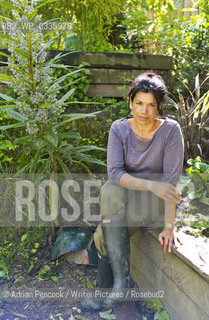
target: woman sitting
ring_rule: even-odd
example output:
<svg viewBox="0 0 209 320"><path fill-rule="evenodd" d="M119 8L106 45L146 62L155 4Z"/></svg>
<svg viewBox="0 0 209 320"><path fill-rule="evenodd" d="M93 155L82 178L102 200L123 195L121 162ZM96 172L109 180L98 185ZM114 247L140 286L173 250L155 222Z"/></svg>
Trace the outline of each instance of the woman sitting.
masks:
<svg viewBox="0 0 209 320"><path fill-rule="evenodd" d="M176 209L176 205L180 200L181 195L176 186L181 173L183 162L183 138L179 124L175 121L163 116L162 104L165 100L167 92L165 84L161 76L150 72L138 76L134 81L128 94L132 116L117 120L111 125L108 142L107 163L109 180L104 185L101 190L100 205L102 220L94 235L95 244L98 251L99 261L98 266L99 288L112 288L112 298L107 298L102 301L98 300L82 300L81 306L90 310L98 310L103 307L108 308L114 307L121 303L121 299L116 298L113 294L125 288L130 287L129 266L130 249L129 238L138 227L150 225L164 225L163 229L159 236L159 240L163 248L164 253L172 251L174 240L174 221Z"/></svg>

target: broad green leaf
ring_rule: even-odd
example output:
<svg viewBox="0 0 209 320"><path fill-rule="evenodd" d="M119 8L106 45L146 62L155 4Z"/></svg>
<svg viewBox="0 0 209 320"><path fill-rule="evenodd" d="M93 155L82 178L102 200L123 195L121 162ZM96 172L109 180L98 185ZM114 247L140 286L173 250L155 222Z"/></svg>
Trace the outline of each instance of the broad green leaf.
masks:
<svg viewBox="0 0 209 320"><path fill-rule="evenodd" d="M75 113L65 114L61 116L64 117L68 117L73 119L71 120L77 119L79 116L79 118L88 117L93 117L98 114L102 112L103 111L95 111L97 112L87 113Z"/></svg>
<svg viewBox="0 0 209 320"><path fill-rule="evenodd" d="M5 53L0 51L0 55L3 56L4 56L13 60L14 60L14 57L11 57L11 55ZM8 64L7 61L6 64ZM2 61L1 62L2 64Z"/></svg>
<svg viewBox="0 0 209 320"><path fill-rule="evenodd" d="M85 162L98 164L104 166L106 166L106 164L102 161L98 159L92 157L91 155L78 152L74 151L76 152L72 151L75 153L72 154L72 158L76 160L80 160Z"/></svg>
<svg viewBox="0 0 209 320"><path fill-rule="evenodd" d="M105 312L99 312L100 317L101 319L114 320L116 319L116 317L113 313L112 315L112 309L109 310Z"/></svg>
<svg viewBox="0 0 209 320"><path fill-rule="evenodd" d="M208 173L209 171L209 165L205 163L200 163L198 166L202 173Z"/></svg>
<svg viewBox="0 0 209 320"><path fill-rule="evenodd" d="M70 86L72 86L78 83L82 78L81 76L80 78L73 80L75 81L70 81L70 82L62 86L60 84L60 90L68 88ZM63 104L63 105L67 105L70 103L68 102L64 103ZM79 102L77 103L88 104L85 102ZM72 101L69 102L72 103ZM73 102L74 104L74 101Z"/></svg>
<svg viewBox="0 0 209 320"><path fill-rule="evenodd" d="M202 197L199 199L199 203L200 202L204 204L209 205L209 197Z"/></svg>
<svg viewBox="0 0 209 320"><path fill-rule="evenodd" d="M52 162L51 158L48 158L48 159L45 166L45 172L47 173L51 173L51 170ZM40 171L41 173L41 170Z"/></svg>
<svg viewBox="0 0 209 320"><path fill-rule="evenodd" d="M70 122L76 120L88 117L94 117L98 114L102 112L103 111L99 111L95 112L86 114L79 113L81 114L78 113L76 114L70 113L72 114L65 114L61 116L65 118L71 118L66 120L65 120L61 123L55 126L57 127L62 126L62 124Z"/></svg>
<svg viewBox="0 0 209 320"><path fill-rule="evenodd" d="M58 80L54 82L50 88L46 91L46 93L50 91L53 86L53 85L58 84L59 84L64 81L67 77L71 76L72 74L80 72L80 68L79 70L76 70L65 75L59 78L58 79Z"/></svg>
<svg viewBox="0 0 209 320"><path fill-rule="evenodd" d="M40 150L38 149L33 160L32 161L30 167L30 173L34 173L36 169L38 162L40 158Z"/></svg>
<svg viewBox="0 0 209 320"><path fill-rule="evenodd" d="M0 270L0 278L2 278L6 277L6 273L4 271Z"/></svg>
<svg viewBox="0 0 209 320"><path fill-rule="evenodd" d="M54 147L52 144L48 144L47 149L47 151L50 156L52 161L53 161L53 157Z"/></svg>
<svg viewBox="0 0 209 320"><path fill-rule="evenodd" d="M0 141L0 150L6 150L12 147L12 145L11 141L7 140L4 140Z"/></svg>
<svg viewBox="0 0 209 320"><path fill-rule="evenodd" d="M49 66L55 61L62 58L62 57L66 56L70 54L72 54L72 52L68 52L64 54L62 53L57 54L54 58L52 58L47 62L44 64L47 66ZM43 39L52 33L50 32L44 35L43 36L41 39Z"/></svg>
<svg viewBox="0 0 209 320"><path fill-rule="evenodd" d="M16 100L11 97L4 94L0 93L0 97L5 100L8 101L14 101Z"/></svg>
<svg viewBox="0 0 209 320"><path fill-rule="evenodd" d="M201 192L193 191L188 194L189 199L193 200L201 197L203 193Z"/></svg>
<svg viewBox="0 0 209 320"><path fill-rule="evenodd" d="M42 179L42 173L43 175L46 170L46 165L47 161L44 160L44 162L42 158L40 162L43 162L41 166L40 166L38 171L39 175L35 175L35 178L34 183L36 184L40 184L40 183ZM50 160L49 158L48 160Z"/></svg>
<svg viewBox="0 0 209 320"><path fill-rule="evenodd" d="M5 74L0 74L0 82L6 83L7 84L12 81L13 77L10 76Z"/></svg>
<svg viewBox="0 0 209 320"><path fill-rule="evenodd" d="M59 164L63 171L63 173L68 174L72 175L71 174L71 173L67 166L65 164L60 157L57 156L57 159Z"/></svg>
<svg viewBox="0 0 209 320"><path fill-rule="evenodd" d="M70 132L63 133L59 135L61 139L69 138L73 138L80 139L81 137L79 133L75 131L68 131Z"/></svg>
<svg viewBox="0 0 209 320"><path fill-rule="evenodd" d="M59 281L58 277L54 276L52 276L50 277L52 281L56 283L58 285L59 285Z"/></svg>
<svg viewBox="0 0 209 320"><path fill-rule="evenodd" d="M74 147L75 152L76 151L83 152L85 152L93 150L105 151L108 149L104 148L98 147L94 145L82 145L84 146Z"/></svg>
<svg viewBox="0 0 209 320"><path fill-rule="evenodd" d="M58 143L58 135L51 131L49 132L48 130L46 134L47 136L47 140L55 147L57 147Z"/></svg>
<svg viewBox="0 0 209 320"><path fill-rule="evenodd" d="M8 109L7 108L6 113L9 115L13 118L19 121L23 122L27 120L28 120L28 118L22 115L18 112L17 112L12 109Z"/></svg>
<svg viewBox="0 0 209 320"><path fill-rule="evenodd" d="M19 40L15 40L12 36L7 35L0 32L0 38L2 38L9 41L9 42L13 42L17 44L21 44Z"/></svg>
<svg viewBox="0 0 209 320"><path fill-rule="evenodd" d="M96 104L95 105L101 104L99 105L103 105L103 103L99 102L88 101L82 102L84 101L71 101L63 104L66 105L76 104L80 104L84 105L82 104L88 105L88 104L92 105ZM70 85L74 84L72 83L74 82L70 83ZM78 80L73 81L75 82ZM63 88L66 86L61 87ZM101 110L100 112L102 112Z"/></svg>
<svg viewBox="0 0 209 320"><path fill-rule="evenodd" d="M16 105L3 105L1 106L0 107L1 108L16 108Z"/></svg>
<svg viewBox="0 0 209 320"><path fill-rule="evenodd" d="M74 317L77 319L85 320L89 320L89 318L86 318L80 315L75 315Z"/></svg>
<svg viewBox="0 0 209 320"><path fill-rule="evenodd" d="M191 179L195 187L195 189L198 189L203 188L204 184L204 180L202 178L202 174L200 173L192 173L191 175Z"/></svg>
<svg viewBox="0 0 209 320"><path fill-rule="evenodd" d="M59 101L61 102L59 103L65 102L72 94L75 90L77 88L74 88L72 89L65 94Z"/></svg>
<svg viewBox="0 0 209 320"><path fill-rule="evenodd" d="M104 166L105 168L106 166L105 162L103 162L103 161L96 158L91 157L91 163L93 163Z"/></svg>
<svg viewBox="0 0 209 320"><path fill-rule="evenodd" d="M0 14L0 18L10 21L12 21L12 19L8 18L9 17L1 16Z"/></svg>
<svg viewBox="0 0 209 320"><path fill-rule="evenodd" d="M17 176L23 173L28 172L28 168L30 167L30 163L29 163L16 172L16 176Z"/></svg>
<svg viewBox="0 0 209 320"><path fill-rule="evenodd" d="M36 56L36 58L44 51L53 43L56 38L60 37L60 34L61 36L63 32L60 33L48 41L41 49Z"/></svg>
<svg viewBox="0 0 209 320"><path fill-rule="evenodd" d="M75 151L72 156L74 159L74 156L76 160L81 160L83 161L92 163L92 156L88 154L85 154L78 152Z"/></svg>
<svg viewBox="0 0 209 320"><path fill-rule="evenodd" d="M55 68L62 68L68 70L70 68L72 68L72 66L69 66L61 64L56 64L52 63L47 66L49 66Z"/></svg>
<svg viewBox="0 0 209 320"><path fill-rule="evenodd" d="M24 137L15 139L14 142L14 144L23 144L28 141L32 140L34 138L31 136L26 136Z"/></svg>
<svg viewBox="0 0 209 320"><path fill-rule="evenodd" d="M50 103L45 103L39 106L40 109L45 109L45 108L50 106Z"/></svg>
<svg viewBox="0 0 209 320"><path fill-rule="evenodd" d="M18 128L26 126L24 125L26 124L19 123L17 124L8 125L0 126L0 130L5 130L13 128Z"/></svg>
<svg viewBox="0 0 209 320"><path fill-rule="evenodd" d="M27 233L23 234L23 236L21 238L21 242L24 242L28 237L28 233Z"/></svg>

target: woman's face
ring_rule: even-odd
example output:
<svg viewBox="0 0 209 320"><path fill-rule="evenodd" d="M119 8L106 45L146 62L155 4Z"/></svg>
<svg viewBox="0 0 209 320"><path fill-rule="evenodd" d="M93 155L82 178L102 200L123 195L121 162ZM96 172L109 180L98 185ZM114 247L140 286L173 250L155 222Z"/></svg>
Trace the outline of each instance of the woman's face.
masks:
<svg viewBox="0 0 209 320"><path fill-rule="evenodd" d="M156 117L158 112L157 107L157 103L155 98L153 94L152 93L138 92L137 92L133 100L133 103L130 99L130 108L132 111L133 117L136 122L141 125L149 125L155 122Z"/></svg>

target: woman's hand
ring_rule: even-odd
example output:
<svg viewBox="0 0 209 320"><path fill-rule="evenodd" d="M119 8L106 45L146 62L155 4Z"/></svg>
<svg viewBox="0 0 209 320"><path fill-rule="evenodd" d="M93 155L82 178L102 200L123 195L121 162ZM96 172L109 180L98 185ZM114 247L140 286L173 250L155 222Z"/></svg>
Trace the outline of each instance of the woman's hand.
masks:
<svg viewBox="0 0 209 320"><path fill-rule="evenodd" d="M170 254L172 251L173 246L174 244L176 249L177 247L175 240L177 240L181 246L182 244L178 237L175 237L174 230L174 228L172 228L164 227L163 231L159 234L159 241L163 247L164 244L163 252L166 253L167 249Z"/></svg>
<svg viewBox="0 0 209 320"><path fill-rule="evenodd" d="M174 241L174 228L172 228L164 227L163 231L159 234L159 241L163 247L164 244L164 248L163 252L166 253L167 249L169 253L173 250L172 249Z"/></svg>
<svg viewBox="0 0 209 320"><path fill-rule="evenodd" d="M181 192L174 186L168 183L164 183L156 181L152 181L150 188L150 191L159 197L166 201L173 200L178 204L180 202L181 196Z"/></svg>

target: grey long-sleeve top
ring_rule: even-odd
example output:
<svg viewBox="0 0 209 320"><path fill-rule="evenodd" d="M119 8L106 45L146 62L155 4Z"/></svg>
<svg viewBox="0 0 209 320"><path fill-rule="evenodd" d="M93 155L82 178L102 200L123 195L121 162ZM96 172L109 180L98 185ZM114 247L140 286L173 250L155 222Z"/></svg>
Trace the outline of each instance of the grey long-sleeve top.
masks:
<svg viewBox="0 0 209 320"><path fill-rule="evenodd" d="M109 179L118 184L121 176L125 173L128 173L143 178L153 180L159 180L176 185L179 179L182 170L184 154L184 148L183 139L180 127L178 123L172 119L166 118L159 128L157 130L151 140L144 140L138 137L128 123L127 118L123 118L115 121L111 126L109 134L107 156L107 168Z"/></svg>

